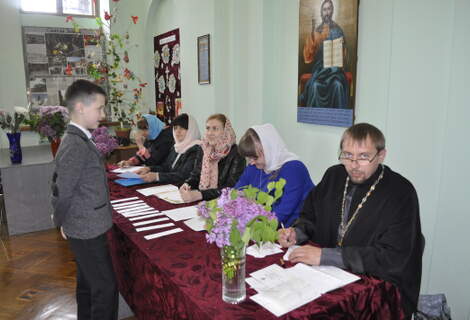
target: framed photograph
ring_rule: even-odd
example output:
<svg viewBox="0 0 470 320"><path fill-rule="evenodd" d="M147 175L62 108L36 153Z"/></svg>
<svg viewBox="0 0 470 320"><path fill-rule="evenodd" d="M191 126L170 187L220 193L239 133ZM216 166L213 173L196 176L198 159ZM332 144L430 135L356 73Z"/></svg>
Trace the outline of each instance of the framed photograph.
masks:
<svg viewBox="0 0 470 320"><path fill-rule="evenodd" d="M297 121L307 123L333 126L348 127L353 124L354 120L357 60L358 18L358 10L359 0L300 0L299 15L298 80L297 111Z"/></svg>
<svg viewBox="0 0 470 320"><path fill-rule="evenodd" d="M198 84L210 84L210 35L206 34L197 38L198 62Z"/></svg>

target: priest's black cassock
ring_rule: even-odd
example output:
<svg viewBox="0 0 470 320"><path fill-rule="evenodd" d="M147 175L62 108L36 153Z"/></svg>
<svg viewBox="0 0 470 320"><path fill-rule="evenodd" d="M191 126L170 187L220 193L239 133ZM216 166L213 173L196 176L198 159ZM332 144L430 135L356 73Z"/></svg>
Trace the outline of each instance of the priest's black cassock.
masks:
<svg viewBox="0 0 470 320"><path fill-rule="evenodd" d="M355 273L370 275L391 282L399 288L405 313L408 316L415 311L420 288L422 265L422 256L424 245L424 238L421 233L418 198L413 185L406 179L386 166L379 166L377 170L371 177L361 184L356 184L349 182L348 192L355 187L350 206L349 220L352 216L358 205L384 169L384 175L358 212L348 229L343 239L341 254L345 268ZM343 196L347 175L344 165L336 165L327 170L322 180L306 199L300 217L294 226L306 235L308 239L324 248L334 248L338 246L338 229L341 222Z"/></svg>

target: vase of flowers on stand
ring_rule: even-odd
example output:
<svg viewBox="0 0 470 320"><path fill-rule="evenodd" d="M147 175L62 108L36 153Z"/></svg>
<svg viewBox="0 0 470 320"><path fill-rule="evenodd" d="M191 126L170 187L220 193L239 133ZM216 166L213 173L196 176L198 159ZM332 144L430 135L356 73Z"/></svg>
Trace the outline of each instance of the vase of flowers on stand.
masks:
<svg viewBox="0 0 470 320"><path fill-rule="evenodd" d="M205 219L205 227L208 232L206 238L209 243L215 243L220 248L222 272L222 300L228 303L237 304L243 301L246 297L245 278L246 254L246 247L251 240L260 245L265 242L274 242L277 238L277 231L278 223L275 214L271 212L272 206L281 196L286 181L282 177L279 181L268 183L268 192L264 192L256 188L249 186L239 190L227 188L222 190L221 196L217 199L202 202L198 205L199 215Z"/></svg>
<svg viewBox="0 0 470 320"><path fill-rule="evenodd" d="M69 121L69 116L67 108L60 106L41 106L39 109L39 113L35 113L31 115L30 126L39 133L42 138L47 138L51 146L51 151L54 158L55 156L60 144L61 138L65 131L67 125Z"/></svg>
<svg viewBox="0 0 470 320"><path fill-rule="evenodd" d="M22 107L14 107L14 111L13 116L7 112L0 110L0 127L6 132L9 142L10 159L12 164L18 164L22 162L21 135L20 128L20 124L25 120L28 113L27 109Z"/></svg>

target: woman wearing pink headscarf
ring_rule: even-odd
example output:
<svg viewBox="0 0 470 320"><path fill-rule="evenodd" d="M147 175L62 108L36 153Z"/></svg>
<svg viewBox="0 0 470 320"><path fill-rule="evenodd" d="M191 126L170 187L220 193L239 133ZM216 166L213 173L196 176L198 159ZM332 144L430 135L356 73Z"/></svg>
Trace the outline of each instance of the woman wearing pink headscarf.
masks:
<svg viewBox="0 0 470 320"><path fill-rule="evenodd" d="M210 200L218 197L222 188L234 186L245 168L245 159L239 155L236 143L236 136L229 119L223 114L214 114L207 119L206 126L206 130L202 145L202 151L197 157L194 169L191 173L185 184L181 185L180 192L182 197L185 202L190 202L202 200Z"/></svg>

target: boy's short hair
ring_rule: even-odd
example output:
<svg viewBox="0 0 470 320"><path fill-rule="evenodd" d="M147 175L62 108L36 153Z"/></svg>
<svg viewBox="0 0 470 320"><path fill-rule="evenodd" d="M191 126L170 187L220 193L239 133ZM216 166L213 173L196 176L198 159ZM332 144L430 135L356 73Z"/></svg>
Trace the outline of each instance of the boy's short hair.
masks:
<svg viewBox="0 0 470 320"><path fill-rule="evenodd" d="M85 80L81 79L72 83L67 89L65 95L65 103L67 108L69 112L73 112L75 107L78 102L82 102L84 105L90 105L95 99L95 95L99 94L104 96L107 104L107 96L105 90L101 87L92 82Z"/></svg>

